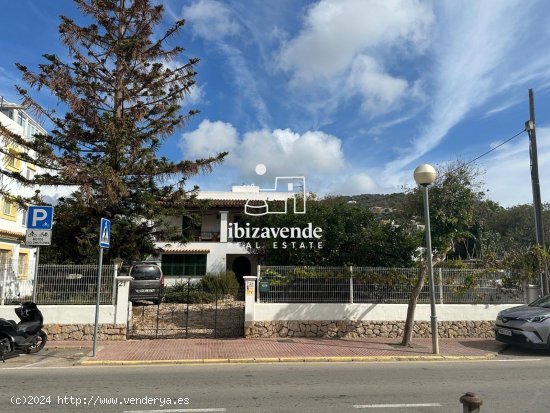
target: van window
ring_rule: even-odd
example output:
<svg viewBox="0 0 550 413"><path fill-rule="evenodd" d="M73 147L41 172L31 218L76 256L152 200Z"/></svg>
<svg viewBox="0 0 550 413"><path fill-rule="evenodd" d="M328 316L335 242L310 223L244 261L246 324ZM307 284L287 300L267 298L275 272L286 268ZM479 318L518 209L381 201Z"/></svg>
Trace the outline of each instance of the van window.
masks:
<svg viewBox="0 0 550 413"><path fill-rule="evenodd" d="M132 267L130 276L134 277L134 279L149 280L160 279L161 275L161 271L159 267L154 265L149 265L145 266L136 266Z"/></svg>

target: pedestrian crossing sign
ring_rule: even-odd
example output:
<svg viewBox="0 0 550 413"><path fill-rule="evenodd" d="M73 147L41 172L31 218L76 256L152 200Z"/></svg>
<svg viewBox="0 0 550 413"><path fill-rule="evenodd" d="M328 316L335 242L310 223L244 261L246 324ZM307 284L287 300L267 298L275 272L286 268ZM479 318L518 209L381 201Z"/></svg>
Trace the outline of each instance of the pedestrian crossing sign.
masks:
<svg viewBox="0 0 550 413"><path fill-rule="evenodd" d="M109 248L110 244L110 228L111 224L110 220L106 219L107 218L102 218L101 220L100 231L100 239L99 246L102 248Z"/></svg>

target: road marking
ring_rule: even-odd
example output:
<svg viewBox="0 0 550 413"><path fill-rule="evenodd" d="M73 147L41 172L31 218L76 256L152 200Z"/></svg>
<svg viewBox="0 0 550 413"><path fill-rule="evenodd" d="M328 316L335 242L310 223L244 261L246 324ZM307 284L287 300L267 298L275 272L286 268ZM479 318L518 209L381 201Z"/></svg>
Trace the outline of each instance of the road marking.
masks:
<svg viewBox="0 0 550 413"><path fill-rule="evenodd" d="M358 405L353 405L353 407L357 409L380 408L401 408L422 407L442 407L442 405L438 403L419 403L415 404L405 403L400 404L380 404Z"/></svg>
<svg viewBox="0 0 550 413"><path fill-rule="evenodd" d="M125 411L122 413L197 413L220 412L226 412L225 408L200 408L196 409L185 409L151 410L141 410Z"/></svg>

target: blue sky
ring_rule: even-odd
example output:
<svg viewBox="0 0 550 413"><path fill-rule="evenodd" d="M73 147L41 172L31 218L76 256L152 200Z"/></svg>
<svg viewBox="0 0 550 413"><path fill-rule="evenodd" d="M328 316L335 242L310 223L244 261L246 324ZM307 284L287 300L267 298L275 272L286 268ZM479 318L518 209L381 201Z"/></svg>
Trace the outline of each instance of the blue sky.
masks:
<svg viewBox="0 0 550 413"><path fill-rule="evenodd" d="M276 175L305 175L309 190L322 194L390 193L413 184L412 172L419 163L441 164L458 159L469 161L522 130L528 117L528 88L535 89L541 194L544 202L550 202L550 42L550 5L543 1L471 1L275 0L172 0L163 2L166 8L164 27L180 17L188 21L177 42L187 49L178 60L199 57L197 87L185 102L185 110L196 108L202 112L166 141L161 153L175 160L199 158L223 150L231 152L226 162L211 174L191 180L206 190L229 190L232 184L255 183L267 188ZM82 21L71 0L58 0L46 3L38 0L3 1L0 22L0 95L15 101L14 84L23 84L13 64L19 62L35 69L43 53L66 55L56 33L60 13ZM525 133L477 162L485 172L483 179L490 198L506 206L532 201L529 171L528 137ZM45 91L38 98L45 105L57 104ZM268 173L261 177L255 174L256 164L266 164Z"/></svg>

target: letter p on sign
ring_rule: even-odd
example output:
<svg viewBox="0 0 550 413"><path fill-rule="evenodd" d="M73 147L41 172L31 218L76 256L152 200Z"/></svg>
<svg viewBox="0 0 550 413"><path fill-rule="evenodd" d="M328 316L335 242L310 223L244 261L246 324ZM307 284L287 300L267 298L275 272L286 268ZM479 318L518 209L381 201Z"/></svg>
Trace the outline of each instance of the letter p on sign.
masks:
<svg viewBox="0 0 550 413"><path fill-rule="evenodd" d="M28 209L27 220L27 229L37 229L48 230L52 228L53 218L53 206L42 206L30 205Z"/></svg>

